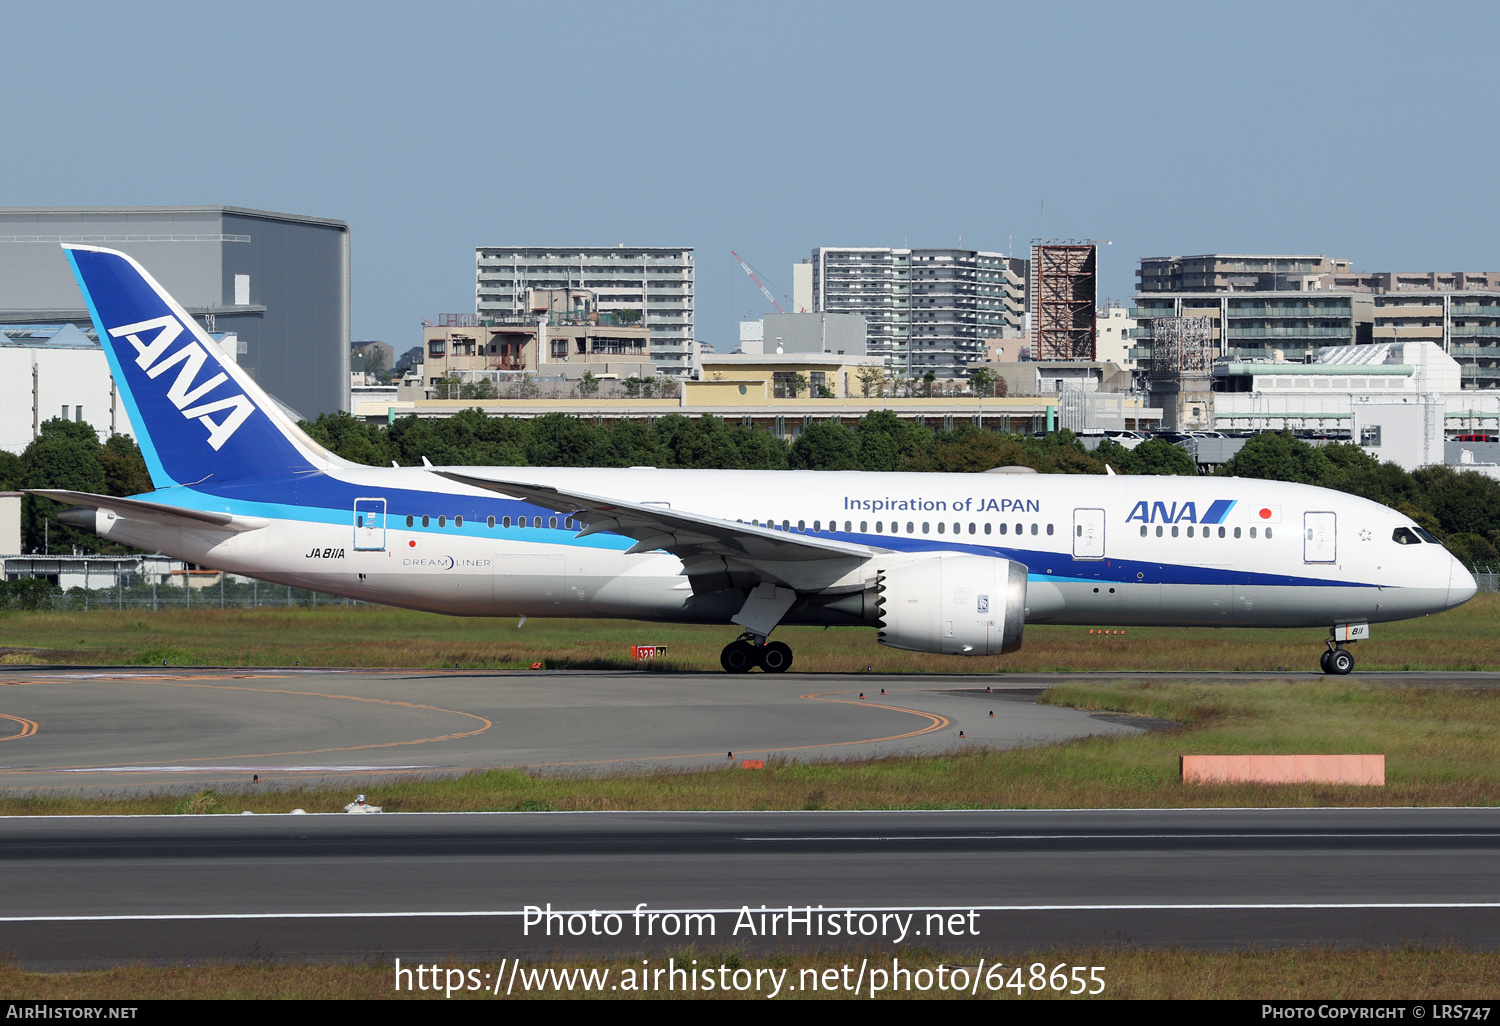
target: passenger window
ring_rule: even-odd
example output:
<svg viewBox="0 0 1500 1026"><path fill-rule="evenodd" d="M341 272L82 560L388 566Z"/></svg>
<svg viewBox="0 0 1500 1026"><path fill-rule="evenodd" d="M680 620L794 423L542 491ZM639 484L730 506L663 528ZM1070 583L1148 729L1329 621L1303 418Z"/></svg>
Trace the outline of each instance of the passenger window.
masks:
<svg viewBox="0 0 1500 1026"><path fill-rule="evenodd" d="M421 519L421 524L424 528L430 526L430 517L427 515L423 515Z"/></svg>
<svg viewBox="0 0 1500 1026"><path fill-rule="evenodd" d="M1186 535L1190 538L1194 536L1194 527L1190 525L1186 529Z"/></svg>
<svg viewBox="0 0 1500 1026"><path fill-rule="evenodd" d="M1264 533L1264 537L1267 539L1272 539L1272 529L1269 527L1267 527Z"/></svg>
<svg viewBox="0 0 1500 1026"><path fill-rule="evenodd" d="M1031 535L1036 536L1039 532L1039 528L1038 524L1034 523L1031 526Z"/></svg>
<svg viewBox="0 0 1500 1026"><path fill-rule="evenodd" d="M549 517L549 521L548 526L553 529L557 528L558 524L558 520L556 516L551 516L553 517Z"/></svg>
<svg viewBox="0 0 1500 1026"><path fill-rule="evenodd" d="M969 534L973 535L977 533L975 524L972 521L969 525Z"/></svg>
<svg viewBox="0 0 1500 1026"><path fill-rule="evenodd" d="M1155 531L1155 536L1159 538L1163 536L1163 526L1157 525Z"/></svg>
<svg viewBox="0 0 1500 1026"><path fill-rule="evenodd" d="M508 515L502 518L502 527L508 530L511 526L511 519Z"/></svg>
<svg viewBox="0 0 1500 1026"><path fill-rule="evenodd" d="M876 522L875 527L875 532L878 534L883 533L883 522Z"/></svg>
<svg viewBox="0 0 1500 1026"><path fill-rule="evenodd" d="M1420 544L1420 540L1413 531L1405 527L1399 527L1394 530L1392 537L1395 542L1402 545Z"/></svg>
<svg viewBox="0 0 1500 1026"><path fill-rule="evenodd" d="M785 531L790 531L791 528L789 520L783 520L781 529Z"/></svg>
<svg viewBox="0 0 1500 1026"><path fill-rule="evenodd" d="M805 521L799 520L797 523L797 532L805 532Z"/></svg>
<svg viewBox="0 0 1500 1026"><path fill-rule="evenodd" d="M414 526L414 517L411 515L407 515L405 519L406 526L409 528Z"/></svg>
<svg viewBox="0 0 1500 1026"><path fill-rule="evenodd" d="M487 516L487 527L491 529L495 528L496 524L496 519L493 515Z"/></svg>
<svg viewBox="0 0 1500 1026"><path fill-rule="evenodd" d="M915 533L914 526L914 522L908 522L906 526L906 531L909 535Z"/></svg>
<svg viewBox="0 0 1500 1026"><path fill-rule="evenodd" d="M364 518L362 514L357 516L356 527L364 527Z"/></svg>
<svg viewBox="0 0 1500 1026"><path fill-rule="evenodd" d="M852 522L846 520L844 528L845 532L848 533L852 531ZM862 523L861 530L863 530L863 521Z"/></svg>
<svg viewBox="0 0 1500 1026"><path fill-rule="evenodd" d="M987 535L991 534L992 525L988 521L984 525L984 533Z"/></svg>
<svg viewBox="0 0 1500 1026"><path fill-rule="evenodd" d="M924 535L929 533L930 527L928 522L923 522L922 528L922 532Z"/></svg>
<svg viewBox="0 0 1500 1026"><path fill-rule="evenodd" d="M941 534L945 533L945 525L942 521L937 524L937 532ZM925 524L924 526L924 533L926 533Z"/></svg>
<svg viewBox="0 0 1500 1026"><path fill-rule="evenodd" d="M1083 533L1083 529L1081 524L1075 526L1075 536L1081 537Z"/></svg>
<svg viewBox="0 0 1500 1026"><path fill-rule="evenodd" d="M1224 538L1226 534L1226 529L1222 526L1218 528L1217 534L1219 538Z"/></svg>
<svg viewBox="0 0 1500 1026"><path fill-rule="evenodd" d="M962 530L962 525L959 523L955 523L953 529L953 534L960 534Z"/></svg>
<svg viewBox="0 0 1500 1026"><path fill-rule="evenodd" d="M1003 535L1007 534L1008 530L1008 524L1002 522L999 526L999 533Z"/></svg>
<svg viewBox="0 0 1500 1026"><path fill-rule="evenodd" d="M1233 537L1237 539L1241 537L1241 527L1235 527L1233 531Z"/></svg>
<svg viewBox="0 0 1500 1026"><path fill-rule="evenodd" d="M1253 539L1257 537L1257 528L1253 526L1249 530L1249 537Z"/></svg>
<svg viewBox="0 0 1500 1026"><path fill-rule="evenodd" d="M454 519L454 526L460 528L463 526L463 516L456 516Z"/></svg>
<svg viewBox="0 0 1500 1026"><path fill-rule="evenodd" d="M1140 536L1145 538L1148 534L1148 529L1146 525L1142 525L1140 529Z"/></svg>
<svg viewBox="0 0 1500 1026"><path fill-rule="evenodd" d="M446 526L447 520L446 516L440 515L438 519L438 525L440 528Z"/></svg>
<svg viewBox="0 0 1500 1026"><path fill-rule="evenodd" d="M1024 534L1024 525L1020 523L1017 523L1015 532L1018 536Z"/></svg>
<svg viewBox="0 0 1500 1026"><path fill-rule="evenodd" d="M1049 537L1054 535L1054 525L1050 523L1046 527L1046 533Z"/></svg>
<svg viewBox="0 0 1500 1026"><path fill-rule="evenodd" d="M1179 536L1179 527L1176 525L1172 525L1171 530L1171 536L1175 538Z"/></svg>

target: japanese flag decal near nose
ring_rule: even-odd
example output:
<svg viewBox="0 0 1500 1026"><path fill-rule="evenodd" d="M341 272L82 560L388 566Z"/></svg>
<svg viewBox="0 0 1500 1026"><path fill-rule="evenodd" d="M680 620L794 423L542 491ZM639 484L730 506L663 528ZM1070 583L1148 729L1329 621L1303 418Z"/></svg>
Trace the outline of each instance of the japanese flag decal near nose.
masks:
<svg viewBox="0 0 1500 1026"><path fill-rule="evenodd" d="M157 488L196 483L208 478L269 477L313 469L309 456L285 429L290 426L274 404L142 267L126 254L95 247L64 245Z"/></svg>

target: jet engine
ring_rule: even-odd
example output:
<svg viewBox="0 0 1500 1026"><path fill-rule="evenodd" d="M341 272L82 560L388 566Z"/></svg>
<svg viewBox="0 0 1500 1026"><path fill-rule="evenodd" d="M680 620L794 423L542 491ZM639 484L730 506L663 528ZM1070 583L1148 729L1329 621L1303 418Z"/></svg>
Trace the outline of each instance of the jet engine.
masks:
<svg viewBox="0 0 1500 1026"><path fill-rule="evenodd" d="M880 643L893 648L925 652L982 656L1010 653L1021 648L1026 604L1027 567L1011 560L958 553L937 553L889 564L878 571L875 590Z"/></svg>

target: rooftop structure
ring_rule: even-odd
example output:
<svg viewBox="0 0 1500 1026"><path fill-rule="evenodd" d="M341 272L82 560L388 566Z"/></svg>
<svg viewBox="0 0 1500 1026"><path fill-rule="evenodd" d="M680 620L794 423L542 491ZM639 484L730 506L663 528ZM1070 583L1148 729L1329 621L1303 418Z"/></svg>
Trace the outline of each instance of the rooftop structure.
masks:
<svg viewBox="0 0 1500 1026"><path fill-rule="evenodd" d="M564 295L585 291L593 295L597 314L615 324L638 324L650 332L650 358L661 375L687 377L696 366L695 321L695 270L693 249L688 247L535 247L499 246L476 249L476 314L481 323L498 323L505 318L523 313L528 290L547 290Z"/></svg>

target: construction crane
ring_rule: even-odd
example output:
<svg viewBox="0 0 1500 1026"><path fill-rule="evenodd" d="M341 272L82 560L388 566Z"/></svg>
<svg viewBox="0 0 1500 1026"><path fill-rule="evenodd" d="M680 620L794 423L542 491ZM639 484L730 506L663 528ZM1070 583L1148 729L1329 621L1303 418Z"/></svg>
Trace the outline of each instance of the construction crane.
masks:
<svg viewBox="0 0 1500 1026"><path fill-rule="evenodd" d="M773 305L778 313L786 312L776 300L771 292L762 280L745 260L739 256L737 252L731 250L732 255L764 295Z"/></svg>

